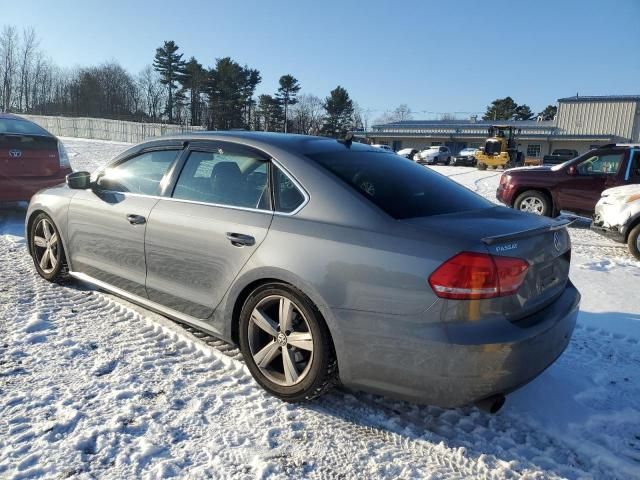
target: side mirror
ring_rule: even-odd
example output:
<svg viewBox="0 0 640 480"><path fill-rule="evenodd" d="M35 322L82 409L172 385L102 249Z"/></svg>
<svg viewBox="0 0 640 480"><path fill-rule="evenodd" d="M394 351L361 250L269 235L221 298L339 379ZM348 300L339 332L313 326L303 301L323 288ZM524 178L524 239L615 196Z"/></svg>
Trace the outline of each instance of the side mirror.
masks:
<svg viewBox="0 0 640 480"><path fill-rule="evenodd" d="M87 189L91 187L90 173L85 171L81 171L77 172L74 172L66 176L66 182L69 188L74 189Z"/></svg>
<svg viewBox="0 0 640 480"><path fill-rule="evenodd" d="M577 174L576 166L572 165L567 168L567 174L573 176Z"/></svg>

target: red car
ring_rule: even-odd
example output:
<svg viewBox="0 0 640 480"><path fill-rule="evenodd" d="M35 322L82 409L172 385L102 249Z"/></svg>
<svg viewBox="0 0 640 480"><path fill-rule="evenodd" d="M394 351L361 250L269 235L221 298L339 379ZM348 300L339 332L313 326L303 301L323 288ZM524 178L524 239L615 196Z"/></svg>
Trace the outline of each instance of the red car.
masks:
<svg viewBox="0 0 640 480"><path fill-rule="evenodd" d="M36 124L13 114L0 113L0 201L18 201L29 200L33 194L44 188L53 186L65 181L65 177L72 171L67 154L62 144L55 136Z"/></svg>
<svg viewBox="0 0 640 480"><path fill-rule="evenodd" d="M509 207L539 215L554 216L564 210L591 217L603 190L617 186L640 183L640 145L624 144L610 144L590 151L585 154L558 165L552 166L528 167L509 169L502 174L496 194L497 199Z"/></svg>

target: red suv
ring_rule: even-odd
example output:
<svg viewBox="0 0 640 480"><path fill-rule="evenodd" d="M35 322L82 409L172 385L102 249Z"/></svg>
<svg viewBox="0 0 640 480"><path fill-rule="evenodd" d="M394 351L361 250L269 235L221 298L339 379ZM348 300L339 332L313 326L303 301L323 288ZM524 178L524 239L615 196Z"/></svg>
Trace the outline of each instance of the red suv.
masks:
<svg viewBox="0 0 640 480"><path fill-rule="evenodd" d="M0 113L0 201L16 201L29 200L33 194L44 188L53 186L65 181L65 176L72 172L67 154L62 144L55 136L36 124L13 114Z"/></svg>
<svg viewBox="0 0 640 480"><path fill-rule="evenodd" d="M620 185L640 183L640 145L624 144L609 144L558 165L548 166L516 168L505 171L502 175L496 194L498 200L510 207L540 215L555 216L562 210L591 216L603 190Z"/></svg>

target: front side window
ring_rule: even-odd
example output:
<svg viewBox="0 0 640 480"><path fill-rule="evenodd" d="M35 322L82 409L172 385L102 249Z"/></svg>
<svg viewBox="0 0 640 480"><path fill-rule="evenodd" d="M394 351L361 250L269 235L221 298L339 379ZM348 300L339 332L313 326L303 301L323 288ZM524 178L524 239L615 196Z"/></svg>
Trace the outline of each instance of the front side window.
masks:
<svg viewBox="0 0 640 480"><path fill-rule="evenodd" d="M160 183L168 169L181 150L173 150L159 150L146 152L127 160L112 167L108 167L97 176L97 184L103 190L151 195L158 195Z"/></svg>
<svg viewBox="0 0 640 480"><path fill-rule="evenodd" d="M276 211L287 213L290 213L297 209L304 201L304 196L290 178L282 172L279 168L274 166L274 193L275 207Z"/></svg>
<svg viewBox="0 0 640 480"><path fill-rule="evenodd" d="M492 207L493 204L461 185L433 171L408 160L399 159L396 155L380 152L355 150L353 146L350 150L311 154L306 155L346 183L360 194L394 218L399 219L430 216Z"/></svg>
<svg viewBox="0 0 640 480"><path fill-rule="evenodd" d="M623 160L623 153L611 153L609 154L592 155L578 164L577 169L578 174L583 175L615 175L618 171Z"/></svg>
<svg viewBox="0 0 640 480"><path fill-rule="evenodd" d="M191 151L177 181L172 198L239 207L269 209L267 188L268 182L268 161L249 151L240 149L236 150L221 148L214 152L197 151Z"/></svg>

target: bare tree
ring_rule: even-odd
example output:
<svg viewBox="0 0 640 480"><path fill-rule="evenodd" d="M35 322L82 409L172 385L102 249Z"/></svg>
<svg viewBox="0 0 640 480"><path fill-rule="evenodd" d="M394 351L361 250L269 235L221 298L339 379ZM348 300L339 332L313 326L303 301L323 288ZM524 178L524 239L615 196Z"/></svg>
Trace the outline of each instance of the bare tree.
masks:
<svg viewBox="0 0 640 480"><path fill-rule="evenodd" d="M381 124L388 123L392 123L404 121L413 119L413 114L411 110L407 104L402 104L391 111L387 111L380 117L375 120L375 122Z"/></svg>
<svg viewBox="0 0 640 480"><path fill-rule="evenodd" d="M142 70L138 76L137 82L143 99L142 102L144 105L144 111L153 122L158 121L160 115L161 107L164 104L165 88L160 82L159 75L150 64Z"/></svg>
<svg viewBox="0 0 640 480"><path fill-rule="evenodd" d="M13 95L13 90L16 72L18 39L17 29L14 26L6 25L0 34L0 109L6 111L10 111Z"/></svg>
<svg viewBox="0 0 640 480"><path fill-rule="evenodd" d="M20 80L18 96L18 109L21 111L29 111L29 93L32 83L32 72L34 56L39 43L34 29L31 27L23 30L21 51L20 52L20 66L19 68Z"/></svg>
<svg viewBox="0 0 640 480"><path fill-rule="evenodd" d="M297 97L297 103L290 108L290 117L292 124L292 131L299 133L307 134L311 133L314 134L319 132L322 126L324 113L323 100L315 95L309 94L302 94Z"/></svg>

